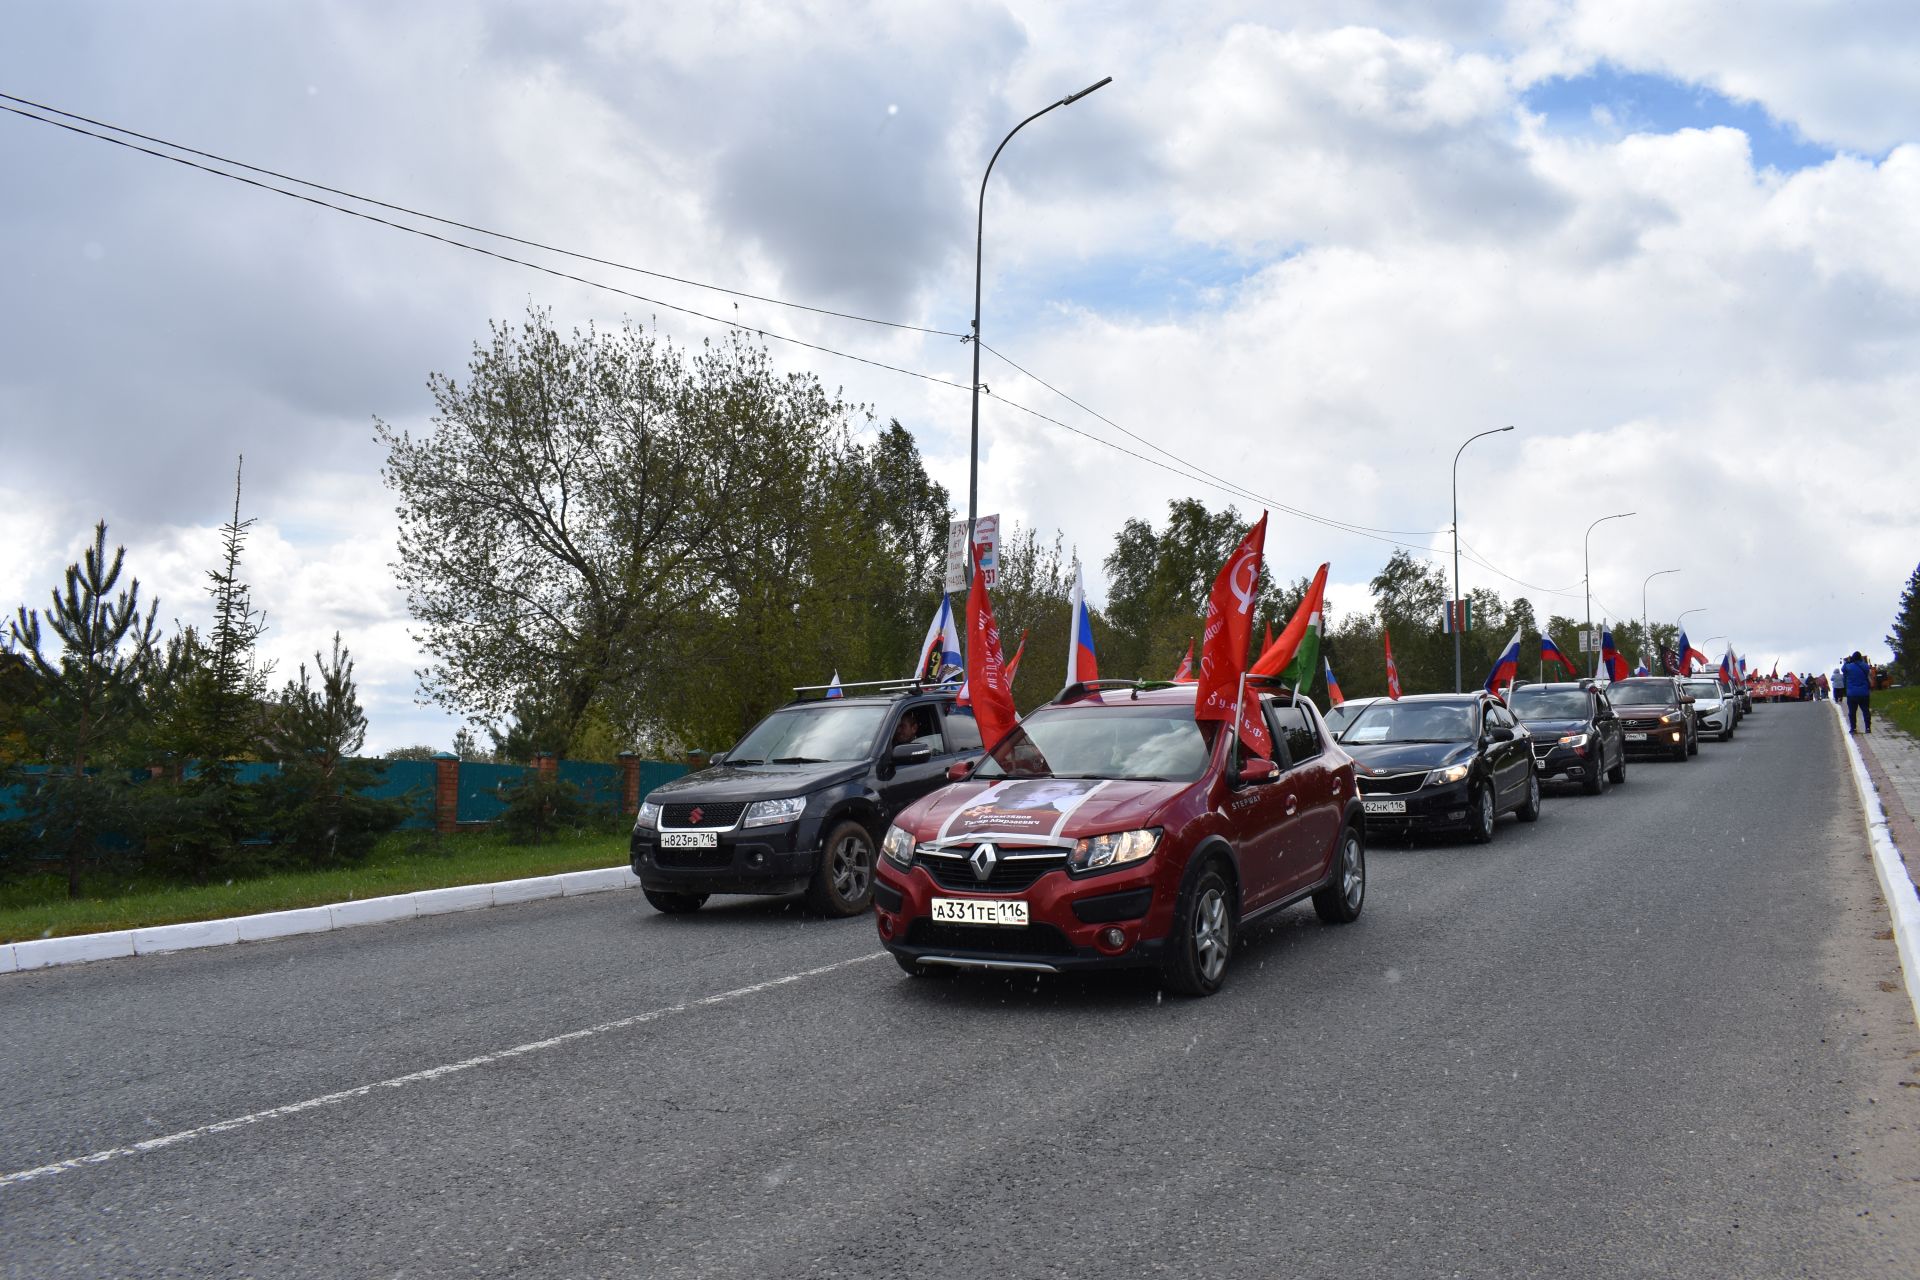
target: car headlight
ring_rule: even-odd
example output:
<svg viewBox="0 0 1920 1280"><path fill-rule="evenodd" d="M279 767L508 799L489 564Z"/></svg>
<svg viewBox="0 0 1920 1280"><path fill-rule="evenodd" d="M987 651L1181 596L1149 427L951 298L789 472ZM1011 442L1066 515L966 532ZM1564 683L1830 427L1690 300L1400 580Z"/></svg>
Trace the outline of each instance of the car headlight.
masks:
<svg viewBox="0 0 1920 1280"><path fill-rule="evenodd" d="M912 862L915 842L910 834L898 826L889 826L882 842L882 851L887 858L903 868L909 867Z"/></svg>
<svg viewBox="0 0 1920 1280"><path fill-rule="evenodd" d="M1441 785L1458 782L1466 778L1470 771L1470 766L1464 763L1432 770L1422 785L1428 786Z"/></svg>
<svg viewBox="0 0 1920 1280"><path fill-rule="evenodd" d="M1681 722L1684 718L1683 712L1671 712L1662 715L1659 722L1663 724L1672 724Z"/></svg>
<svg viewBox="0 0 1920 1280"><path fill-rule="evenodd" d="M1154 851L1161 833L1160 829L1139 829L1084 838L1077 841L1069 858L1069 867L1075 870L1091 870L1115 866L1144 859Z"/></svg>
<svg viewBox="0 0 1920 1280"><path fill-rule="evenodd" d="M1577 749L1588 745L1589 735L1586 731L1562 736L1558 740L1558 745Z"/></svg>
<svg viewBox="0 0 1920 1280"><path fill-rule="evenodd" d="M654 830L658 827L661 810L661 805L653 802L647 802L640 805L636 815L635 825L636 829Z"/></svg>
<svg viewBox="0 0 1920 1280"><path fill-rule="evenodd" d="M743 827L760 827L781 824L797 820L805 808L806 800L804 796L784 799L756 801L750 804L744 812L742 823Z"/></svg>

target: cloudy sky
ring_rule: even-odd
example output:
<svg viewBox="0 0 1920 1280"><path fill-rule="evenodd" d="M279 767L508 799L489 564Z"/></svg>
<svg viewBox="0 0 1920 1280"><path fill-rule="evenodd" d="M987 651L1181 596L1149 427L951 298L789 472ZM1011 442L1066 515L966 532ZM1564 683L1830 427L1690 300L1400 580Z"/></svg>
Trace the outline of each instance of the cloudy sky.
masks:
<svg viewBox="0 0 1920 1280"><path fill-rule="evenodd" d="M1727 635L1755 661L1809 667L1881 642L1920 545L1920 8L1902 0L1713 4L1676 0L1298 4L678 3L313 0L166 4L13 0L0 53L0 92L329 185L661 273L948 332L970 315L974 198L985 157L1014 121L1107 74L1114 84L1026 129L1001 158L987 202L986 342L1103 418L988 358L981 510L1060 530L1097 566L1121 521L1183 495L1242 506L1196 470L1362 533L1275 511L1268 560L1287 578L1331 560L1335 608L1365 608L1365 582L1395 547L1446 548L1451 460L1467 435L1511 422L1517 431L1474 444L1459 469L1465 584L1531 597L1540 613L1581 613L1582 531L1598 515L1637 511L1594 534L1595 613L1638 615L1647 573L1656 619L1686 610L1695 640ZM0 605L39 600L101 516L169 617L198 621L237 453L246 453L251 575L283 671L339 630L359 657L375 747L450 740L454 721L415 702L416 650L388 571L394 525L370 422L425 426L429 371L459 372L489 321L548 306L563 325L633 316L694 342L715 324L365 222L12 115L0 117ZM965 384L968 352L956 340L821 316L529 251L527 257L656 299ZM910 426L939 477L964 501L968 399L962 390L776 342L775 354Z"/></svg>

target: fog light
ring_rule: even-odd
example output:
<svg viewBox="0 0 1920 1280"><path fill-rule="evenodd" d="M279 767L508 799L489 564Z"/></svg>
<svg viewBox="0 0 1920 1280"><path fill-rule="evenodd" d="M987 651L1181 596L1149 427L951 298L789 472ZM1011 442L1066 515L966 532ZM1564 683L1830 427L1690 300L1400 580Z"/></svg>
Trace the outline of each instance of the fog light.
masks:
<svg viewBox="0 0 1920 1280"><path fill-rule="evenodd" d="M1111 926L1101 931L1100 938L1102 945L1110 949L1118 950L1126 944L1126 934L1121 928Z"/></svg>
<svg viewBox="0 0 1920 1280"><path fill-rule="evenodd" d="M894 933L894 924L891 916L884 912L876 911L879 932L883 938L891 938Z"/></svg>
<svg viewBox="0 0 1920 1280"><path fill-rule="evenodd" d="M1681 740L1681 735L1677 730L1671 734L1672 740L1677 743Z"/></svg>
<svg viewBox="0 0 1920 1280"><path fill-rule="evenodd" d="M764 865L766 858L764 852L756 851L749 855L748 861L750 866L758 868Z"/></svg>

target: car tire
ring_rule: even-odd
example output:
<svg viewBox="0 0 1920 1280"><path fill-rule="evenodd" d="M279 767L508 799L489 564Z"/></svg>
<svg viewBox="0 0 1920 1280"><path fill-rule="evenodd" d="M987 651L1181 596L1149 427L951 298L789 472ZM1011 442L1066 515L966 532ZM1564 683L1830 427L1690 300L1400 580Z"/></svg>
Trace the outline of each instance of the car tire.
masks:
<svg viewBox="0 0 1920 1280"><path fill-rule="evenodd" d="M1357 825L1351 824L1343 828L1337 851L1333 879L1322 889L1312 896L1312 906L1321 921L1331 924L1347 924L1358 919L1364 906L1366 881L1365 846L1363 833Z"/></svg>
<svg viewBox="0 0 1920 1280"><path fill-rule="evenodd" d="M1530 823L1538 821L1542 808L1541 786L1537 770L1529 769L1528 796L1516 810L1516 814L1520 821Z"/></svg>
<svg viewBox="0 0 1920 1280"><path fill-rule="evenodd" d="M810 908L824 915L847 917L862 913L871 908L877 851L872 835L859 821L847 819L834 824L823 841L819 860L806 891L806 902Z"/></svg>
<svg viewBox="0 0 1920 1280"><path fill-rule="evenodd" d="M1177 902L1164 973L1166 984L1178 994L1202 998L1220 990L1230 960L1239 924L1233 889L1217 863L1209 861L1183 890Z"/></svg>
<svg viewBox="0 0 1920 1280"><path fill-rule="evenodd" d="M1619 764L1607 772L1610 782L1617 785L1626 783L1627 765L1625 751L1623 745Z"/></svg>
<svg viewBox="0 0 1920 1280"><path fill-rule="evenodd" d="M1497 814L1496 804L1491 786L1486 783L1475 784L1470 794L1470 807L1468 835L1472 842L1480 844L1490 843L1493 837Z"/></svg>
<svg viewBox="0 0 1920 1280"><path fill-rule="evenodd" d="M698 910L705 902L709 895L705 894L681 893L649 889L642 889L646 900L658 911L664 914L687 914Z"/></svg>
<svg viewBox="0 0 1920 1280"><path fill-rule="evenodd" d="M1671 752L1672 757L1676 762L1685 763L1691 753L1688 741L1684 740L1675 744Z"/></svg>
<svg viewBox="0 0 1920 1280"><path fill-rule="evenodd" d="M1734 735L1734 730L1730 725L1720 732L1718 736L1717 741L1724 743L1731 741Z"/></svg>
<svg viewBox="0 0 1920 1280"><path fill-rule="evenodd" d="M1604 767L1604 746L1600 750L1601 763L1588 770L1583 779L1583 792L1590 796L1598 796L1606 791L1609 780L1609 773Z"/></svg>
<svg viewBox="0 0 1920 1280"><path fill-rule="evenodd" d="M1697 731L1688 738L1686 747L1688 755L1697 755L1699 748L1699 740Z"/></svg>

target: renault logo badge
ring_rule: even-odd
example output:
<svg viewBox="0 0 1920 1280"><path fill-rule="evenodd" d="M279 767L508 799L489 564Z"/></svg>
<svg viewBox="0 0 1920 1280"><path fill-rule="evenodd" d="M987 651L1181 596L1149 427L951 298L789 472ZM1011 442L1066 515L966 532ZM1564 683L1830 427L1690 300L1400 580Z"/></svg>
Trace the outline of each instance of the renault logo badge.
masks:
<svg viewBox="0 0 1920 1280"><path fill-rule="evenodd" d="M997 849L990 843L982 843L976 847L969 859L977 881L984 882L989 880L998 860Z"/></svg>

